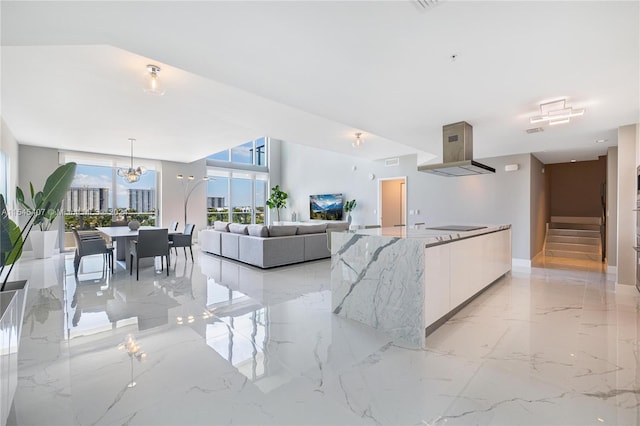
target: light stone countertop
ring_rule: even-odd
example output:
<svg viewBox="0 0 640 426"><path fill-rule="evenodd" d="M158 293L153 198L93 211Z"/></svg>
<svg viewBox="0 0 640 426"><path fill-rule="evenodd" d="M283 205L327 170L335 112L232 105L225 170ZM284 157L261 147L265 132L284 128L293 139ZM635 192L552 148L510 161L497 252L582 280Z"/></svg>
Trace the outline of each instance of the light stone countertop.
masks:
<svg viewBox="0 0 640 426"><path fill-rule="evenodd" d="M480 235L486 234L503 230L510 229L512 225L509 224L505 225L476 225L479 226L485 226L485 228L468 231L459 231L428 229L441 226L443 225L437 225L425 227L421 226L375 228L369 229L358 229L346 231L353 234L404 239L420 239L424 241L426 247L432 246Z"/></svg>

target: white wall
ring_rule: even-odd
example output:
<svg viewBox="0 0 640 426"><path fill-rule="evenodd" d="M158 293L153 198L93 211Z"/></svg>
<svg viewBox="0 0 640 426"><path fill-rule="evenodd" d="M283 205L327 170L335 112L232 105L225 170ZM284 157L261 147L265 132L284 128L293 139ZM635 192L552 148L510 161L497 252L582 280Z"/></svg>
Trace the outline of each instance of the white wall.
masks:
<svg viewBox="0 0 640 426"><path fill-rule="evenodd" d="M58 150L54 149L27 145L19 145L19 166L18 184L25 194L25 198L29 198L29 186L32 182L36 192L43 188L47 178L59 165L59 161ZM60 214L56 219L51 229L59 230L64 228L64 217ZM23 248L27 251L32 250L30 239L27 239ZM58 238L57 246L62 247L64 243L63 238ZM21 227L25 224L20 217L18 221Z"/></svg>
<svg viewBox="0 0 640 426"><path fill-rule="evenodd" d="M532 258L530 242L530 204L531 156L527 154L477 160L497 169L495 174L452 178L441 177L417 171L416 155L400 157L399 166L386 168L383 161L371 161L352 156L347 156L309 147L283 142L282 147L282 187L290 196L290 206L285 212L285 217L289 219L291 211L295 210L301 220L309 220L308 196L312 194L333 193L343 193L346 199L357 199L358 205L353 213L353 224L357 225L378 223L377 212L378 178L407 176L407 210L419 210L419 214L409 215L407 223L424 222L429 226L452 224L511 224L513 228L513 257L528 260ZM504 172L504 166L508 164L520 164L517 172ZM372 181L368 177L370 172L376 176Z"/></svg>
<svg viewBox="0 0 640 426"><path fill-rule="evenodd" d="M187 222L195 224L194 241L197 237L197 230L207 227L206 208L206 182L200 183L206 174L206 160L202 159L191 163L183 163L162 161L162 169L160 173L159 202L161 221L161 226L166 227L173 221L179 221L178 230L183 230L185 225L184 214L184 205L187 176L192 175L194 179L187 189L194 188L194 184L198 183L189 198L187 209ZM177 179L178 173L186 177L182 180Z"/></svg>
<svg viewBox="0 0 640 426"><path fill-rule="evenodd" d="M635 238L636 226L636 212L632 210L636 209L637 177L636 172L637 132L636 125L628 125L618 128L618 166L617 185L618 189L617 206L617 283L625 285L635 285L636 275L636 255L633 248L636 244Z"/></svg>

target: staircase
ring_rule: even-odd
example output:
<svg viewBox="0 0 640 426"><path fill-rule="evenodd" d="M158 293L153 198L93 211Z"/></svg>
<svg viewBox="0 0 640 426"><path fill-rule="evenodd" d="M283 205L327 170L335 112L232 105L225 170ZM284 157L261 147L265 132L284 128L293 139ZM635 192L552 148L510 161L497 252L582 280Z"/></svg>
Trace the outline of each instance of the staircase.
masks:
<svg viewBox="0 0 640 426"><path fill-rule="evenodd" d="M545 256L602 261L602 247L601 232L600 232L602 221L600 217L570 217L552 216L551 221L548 225L544 249Z"/></svg>

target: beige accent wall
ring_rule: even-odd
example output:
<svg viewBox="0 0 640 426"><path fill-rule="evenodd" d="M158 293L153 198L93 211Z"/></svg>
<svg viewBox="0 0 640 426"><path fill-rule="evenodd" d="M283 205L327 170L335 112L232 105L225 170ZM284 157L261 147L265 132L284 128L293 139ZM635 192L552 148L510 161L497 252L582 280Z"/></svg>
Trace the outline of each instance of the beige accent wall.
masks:
<svg viewBox="0 0 640 426"><path fill-rule="evenodd" d="M568 163L548 164L546 168L550 181L550 216L574 216L601 217L601 185L606 182L606 157L602 156L599 160Z"/></svg>
<svg viewBox="0 0 640 426"><path fill-rule="evenodd" d="M614 268L617 264L617 209L618 189L617 185L618 165L618 147L609 147L607 153L607 213L606 220L607 244L606 249L607 265Z"/></svg>
<svg viewBox="0 0 640 426"><path fill-rule="evenodd" d="M618 177L617 184L618 188L617 211L618 215L617 222L617 276L616 283L623 285L635 285L636 275L636 255L633 247L636 243L635 239L636 231L636 198L637 194L636 153L638 148L637 125L621 126L618 130Z"/></svg>
<svg viewBox="0 0 640 426"><path fill-rule="evenodd" d="M546 233L546 224L549 220L550 214L549 207L548 184L547 174L545 169L545 165L533 155L531 155L531 165L530 170L531 182L530 189L531 187L530 220L531 233L530 246L530 257L534 257L543 250Z"/></svg>

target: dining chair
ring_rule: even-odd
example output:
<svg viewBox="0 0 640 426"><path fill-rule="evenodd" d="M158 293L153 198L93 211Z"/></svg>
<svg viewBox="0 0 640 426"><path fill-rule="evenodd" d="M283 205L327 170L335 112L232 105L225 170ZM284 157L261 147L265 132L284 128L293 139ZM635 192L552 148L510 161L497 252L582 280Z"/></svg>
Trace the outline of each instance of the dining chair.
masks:
<svg viewBox="0 0 640 426"><path fill-rule="evenodd" d="M139 230L137 240L131 241L130 250L130 275L132 275L134 257L136 260L136 280L139 280L139 262L140 258L144 258L161 256L161 269L164 268L162 256L166 258L167 268L167 277L169 274L170 263L169 248L168 229Z"/></svg>
<svg viewBox="0 0 640 426"><path fill-rule="evenodd" d="M177 221L172 221L169 226L169 231L173 231L173 232L177 231L178 226L179 222Z"/></svg>
<svg viewBox="0 0 640 426"><path fill-rule="evenodd" d="M76 247L74 259L74 274L77 276L81 259L86 256L102 254L105 261L107 261L112 273L114 272L113 246L107 244L105 240L98 235L88 235L82 236L75 227L72 230L76 244Z"/></svg>
<svg viewBox="0 0 640 426"><path fill-rule="evenodd" d="M182 234L177 234L169 235L169 237L172 242L172 246L175 250L177 256L177 247L183 247L186 260L187 258L186 251L186 247L189 247L191 254L192 262L194 261L193 257L192 246L192 238L195 226L194 224L186 224L185 228Z"/></svg>

